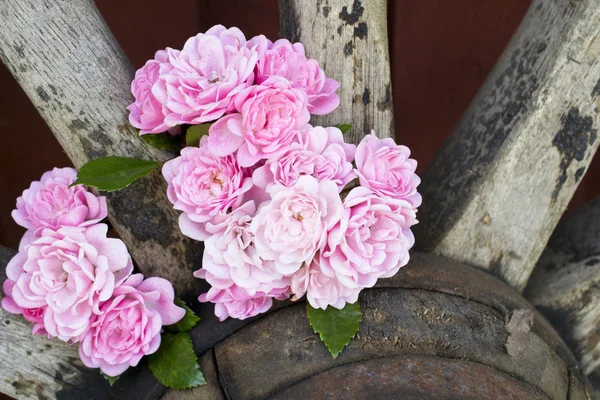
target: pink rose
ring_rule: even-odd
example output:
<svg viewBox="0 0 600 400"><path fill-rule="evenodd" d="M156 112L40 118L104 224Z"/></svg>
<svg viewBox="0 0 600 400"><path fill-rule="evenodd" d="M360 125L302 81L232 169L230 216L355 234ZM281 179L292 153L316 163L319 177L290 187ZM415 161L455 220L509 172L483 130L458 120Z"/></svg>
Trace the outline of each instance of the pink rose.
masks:
<svg viewBox="0 0 600 400"><path fill-rule="evenodd" d="M12 298L12 292L15 282L7 278L3 283L3 291L5 296L2 300L2 308L9 313L14 314L21 314L29 322L35 324L31 333L43 336L49 336L45 329L43 323L46 307L26 308L19 307Z"/></svg>
<svg viewBox="0 0 600 400"><path fill-rule="evenodd" d="M281 289L289 286L289 279L285 279L281 274L276 271L273 261L266 261L260 258L254 244L255 237L250 230L250 224L255 214L256 209L254 201L250 201L228 214L219 214L210 222L206 224L206 230L210 236L204 243L204 252L202 266L204 277L212 286L222 289L228 288L234 284L239 287L244 289L250 296L258 292L270 293L273 289Z"/></svg>
<svg viewBox="0 0 600 400"><path fill-rule="evenodd" d="M90 323L90 328L83 337L79 349L80 358L85 365L91 368L100 368L104 374L114 377L120 375L130 366L136 366L144 355L152 354L158 349L161 341L161 329L163 325L170 325L176 323L184 317L186 311L174 304L174 291L170 282L164 279L155 277L144 280L142 274L133 274L125 282L114 290L112 299L103 303L100 307L100 313L94 316Z"/></svg>
<svg viewBox="0 0 600 400"><path fill-rule="evenodd" d="M252 42L253 47L246 46L246 40L242 32L237 28L228 29L218 24L207 31L187 40L182 50L169 52L168 61L160 64L159 79L152 87L152 94L166 109L165 123L168 127L183 124L199 124L217 119L233 109L233 99L243 90L254 83L254 69L259 56L259 48L264 50L266 38L260 37Z"/></svg>
<svg viewBox="0 0 600 400"><path fill-rule="evenodd" d="M422 201L421 195L417 191L417 187L420 183L420 179L415 173L417 161L410 158L410 150L407 146L396 145L392 138L378 139L373 130L370 135L365 136L357 147L355 159L361 186L369 187L375 193L383 197L390 197L409 201L414 207L418 207Z"/></svg>
<svg viewBox="0 0 600 400"><path fill-rule="evenodd" d="M241 92L235 99L235 107L239 114L228 115L214 123L210 128L208 145L211 152L222 157L233 153L238 150L237 156L239 164L246 167L254 166L259 160L278 157L290 148L290 144L296 139L299 130L306 130L310 115L307 109L307 97L304 92L292 88L287 80L279 77L273 77L264 81L261 85L249 87Z"/></svg>
<svg viewBox="0 0 600 400"><path fill-rule="evenodd" d="M175 209L185 212L180 216L179 223L181 231L186 235L197 240L206 240L208 236L204 229L204 224L221 212L225 212L231 208L235 208L242 202L242 195L252 187L251 171L239 166L234 155L229 155L224 157L216 156L209 151L206 144L207 137L202 137L199 148L189 147L182 149L180 156L165 163L161 171L168 184L168 197Z"/></svg>
<svg viewBox="0 0 600 400"><path fill-rule="evenodd" d="M43 324L44 318L44 314L46 310L47 306L32 308L22 308L15 303L12 297L12 291L15 284L15 281L7 277L2 286L4 294L1 305L4 310L12 314L22 315L28 321L34 324L32 334L50 337L46 331ZM35 234L29 229L23 236L19 244L19 252L23 252L30 243L36 240Z"/></svg>
<svg viewBox="0 0 600 400"><path fill-rule="evenodd" d="M291 289L294 294L293 301L297 300L306 294L309 304L314 308L319 308L326 309L329 305L341 310L348 303L352 304L356 302L362 288L358 287L347 287L337 280L333 271L324 271L321 267L320 255L317 255L309 265L305 265L292 276L291 281ZM332 276L327 276L324 272L328 272Z"/></svg>
<svg viewBox="0 0 600 400"><path fill-rule="evenodd" d="M306 58L304 47L301 43L291 44L287 39L281 39L270 45L264 56L260 58L257 67L257 83L261 84L271 76L278 76L283 77L290 81L293 87L304 91L308 96L308 109L311 114L324 115L329 113L338 107L341 99L334 93L339 86L337 81L327 78L316 60Z"/></svg>
<svg viewBox="0 0 600 400"><path fill-rule="evenodd" d="M325 128L321 127L312 127L298 136L298 142L292 143L289 150L279 158L270 160L264 165L255 170L253 174L253 180L256 186L266 189L276 184L288 187L295 185L301 175L309 175L315 177L317 181L328 180L335 182L340 193L347 183L356 177L352 163L356 149L355 145L344 143L342 132L334 127Z"/></svg>
<svg viewBox="0 0 600 400"><path fill-rule="evenodd" d="M94 224L107 217L107 209L106 198L102 196L96 196L88 191L83 185L77 185L73 187L69 187L77 178L77 171L71 168L56 168L43 174L40 181L32 182L30 188L24 191L21 197L17 198L17 208L12 211L12 216L16 223L35 232L48 228L55 230L64 226L71 226L86 227Z"/></svg>
<svg viewBox="0 0 600 400"><path fill-rule="evenodd" d="M381 197L365 187L357 187L352 189L344 201L344 214L338 224L330 231L325 249L321 252L320 268L328 276L333 276L344 286L351 289L371 287L376 283L377 279L391 277L409 261L409 250L414 243L414 237L409 227L417 223L414 207L407 201Z"/></svg>
<svg viewBox="0 0 600 400"><path fill-rule="evenodd" d="M221 322L230 317L242 320L267 311L272 307L273 298L283 299L288 297L287 289L269 295L261 292L257 292L253 295L249 295L245 290L234 285L225 289L211 288L207 293L200 295L199 302L211 302L215 304L215 314Z"/></svg>
<svg viewBox="0 0 600 400"><path fill-rule="evenodd" d="M90 316L100 313L99 303L110 298L115 287L121 284L130 274L133 268L131 259L123 242L119 239L106 238L107 226L103 224L97 224L88 228L64 227L56 231L45 229L41 232L41 236L20 252L9 263L6 270L8 278L15 282L11 295L15 304L22 308L33 309L47 307L44 316L44 326L49 335L58 337L62 340L77 342L80 335L87 330Z"/></svg>
<svg viewBox="0 0 600 400"><path fill-rule="evenodd" d="M272 306L272 298L283 300L289 296L289 278L282 276L275 268L275 262L261 259L254 245L254 236L250 229L250 225L256 209L254 201L249 201L228 214L220 213L210 222L206 224L206 232L211 236L204 242L205 248L202 269L194 272L194 276L205 280L213 286L209 291L198 298L202 302L215 302L215 313L221 321L229 317L244 319L266 311Z"/></svg>
<svg viewBox="0 0 600 400"><path fill-rule="evenodd" d="M327 232L338 222L343 212L342 205L337 186L334 182L326 180L319 182L312 176L301 176L293 187L287 188L280 186L275 186L270 189L272 200L261 205L249 228L255 237L255 245L259 255L262 259L275 261L275 268L282 275L289 276L295 273L305 262L310 263L316 252L324 246L327 238Z"/></svg>
<svg viewBox="0 0 600 400"><path fill-rule="evenodd" d="M166 131L170 128L165 123L165 118L167 111L164 107L155 97L152 92L152 88L158 81L160 77L159 71L162 63L168 63L169 55L175 50L171 49L161 50L156 52L154 59L147 61L145 65L136 71L135 77L131 85L131 91L136 101L126 108L130 111L129 120L132 125L140 130L140 134L157 133L161 133Z"/></svg>

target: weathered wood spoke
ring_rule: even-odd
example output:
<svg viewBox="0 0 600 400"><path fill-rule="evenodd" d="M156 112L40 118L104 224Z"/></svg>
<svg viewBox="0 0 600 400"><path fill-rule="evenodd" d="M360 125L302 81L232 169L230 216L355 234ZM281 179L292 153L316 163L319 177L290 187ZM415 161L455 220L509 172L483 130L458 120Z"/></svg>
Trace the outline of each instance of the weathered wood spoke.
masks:
<svg viewBox="0 0 600 400"><path fill-rule="evenodd" d="M145 145L128 122L126 107L133 101L129 90L134 70L91 0L61 0L51 1L29 0L3 0L0 9L0 59L9 69L38 110L76 167L98 157L113 155L161 160L173 156ZM200 245L184 237L177 227L177 214L166 198L166 184L158 171L123 190L109 194L110 221L126 244L141 272L149 276L161 276L171 280L180 295L190 295L198 280L191 278L192 271L200 266Z"/></svg>
<svg viewBox="0 0 600 400"><path fill-rule="evenodd" d="M314 125L330 126L342 123L352 123L354 128L346 135L350 142L357 143L374 129L379 137L394 137L393 114L388 42L387 15L387 0L351 1L331 0L325 1L279 0L281 35L294 42L299 41L303 43L309 57L316 59L325 70L328 76L340 82L339 94L341 101L339 108L326 116L313 118L310 122Z"/></svg>
<svg viewBox="0 0 600 400"><path fill-rule="evenodd" d="M598 145L598 115L600 107L600 0L569 1L535 0L518 30L476 98L435 160L426 170L421 187L424 199L419 215L420 223L416 228L417 246L420 250L437 253L466 262L486 270L520 290L524 288L531 272L549 237L589 164Z"/></svg>
<svg viewBox="0 0 600 400"><path fill-rule="evenodd" d="M577 356L586 374L600 374L600 344L598 332L600 325L600 197L573 214L566 217L560 222L540 260L535 268L524 295L548 318Z"/></svg>

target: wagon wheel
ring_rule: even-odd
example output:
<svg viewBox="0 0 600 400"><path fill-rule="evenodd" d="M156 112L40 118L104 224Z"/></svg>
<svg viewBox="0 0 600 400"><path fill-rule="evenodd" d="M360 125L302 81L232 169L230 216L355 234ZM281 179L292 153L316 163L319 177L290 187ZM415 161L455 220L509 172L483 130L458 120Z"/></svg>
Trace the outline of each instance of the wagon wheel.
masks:
<svg viewBox="0 0 600 400"><path fill-rule="evenodd" d="M1 314L0 345L0 392L19 398L117 398L170 399L339 397L344 398L520 398L585 399L592 393L572 354L543 317L519 293L528 285L527 295L554 321L571 323L556 325L583 362L586 373L593 373L598 363L596 331L600 325L595 284L586 286L588 296L581 295L580 284L594 275L592 256L600 252L597 212L583 210L578 222L563 221L532 280L530 276L553 230L598 147L597 122L600 92L600 0L534 0L523 22L475 100L422 178L423 205L416 234L419 253L413 252L411 263L394 277L363 293L364 316L359 335L339 358L333 361L301 316L303 304L285 304L266 315L247 321L229 321L219 325L206 307L202 308L203 319L193 332L194 345L209 384L189 391L168 391L154 380L144 365L118 381L111 391L97 372L81 367L74 348L32 336L21 317ZM77 168L97 156L115 155L162 159L173 156L144 145L127 122L125 107L130 103L129 85L134 72L91 0L2 0L0 15L0 57L29 96ZM385 1L279 1L283 36L304 42L310 55L320 61L329 75L340 81L341 108L316 123L353 122L349 138L356 142L373 127L380 136L392 135L392 112ZM180 234L175 213L166 199L165 183L157 172L125 190L109 195L110 221L127 245L141 273L171 279L179 294L191 301L201 289L190 273L200 264L201 246ZM3 248L1 262L5 264L11 252ZM587 228L589 235L565 239ZM560 301L566 292L572 301Z"/></svg>

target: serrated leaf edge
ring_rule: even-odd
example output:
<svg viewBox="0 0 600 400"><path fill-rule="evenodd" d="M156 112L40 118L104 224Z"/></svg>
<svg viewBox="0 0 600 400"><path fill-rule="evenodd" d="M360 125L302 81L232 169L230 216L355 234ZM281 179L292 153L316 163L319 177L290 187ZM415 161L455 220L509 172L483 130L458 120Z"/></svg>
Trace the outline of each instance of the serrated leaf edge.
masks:
<svg viewBox="0 0 600 400"><path fill-rule="evenodd" d="M198 363L198 358L195 353L193 347L193 343L191 337L188 335L190 334L182 333L185 334L186 339L189 343L193 353L194 353L195 363L193 367L195 370L199 371L202 376L202 382L195 385L186 386L182 387L176 387L172 386L169 388L172 388L178 390L182 390L189 389L201 386L207 384L206 379L203 372L202 372Z"/></svg>
<svg viewBox="0 0 600 400"><path fill-rule="evenodd" d="M363 314L362 313L362 307L360 310L360 318L358 321L358 326L355 332L348 340L343 346L341 350L337 352L333 352L329 346L325 341L322 335L322 332L319 332L313 325L308 315L308 307L311 305L306 301L307 309L307 318L311 327L315 333L319 335L320 340L325 344L328 350L334 359L338 357L353 338L355 338L360 328L360 324L362 321Z"/></svg>
<svg viewBox="0 0 600 400"><path fill-rule="evenodd" d="M191 347L194 354L195 359L195 363L193 367L194 369L199 371L202 377L202 382L194 385L177 387L178 386L170 386L161 381L154 373L150 365L150 369L153 375L157 380L161 384L172 389L179 390L184 390L206 385L207 383L206 379L203 372L202 372L198 363L198 358L195 353L193 347L193 343L191 338L189 334L180 332L181 333L171 333L171 335L178 335L183 334L187 338L184 340L188 341ZM150 353L149 357L153 355Z"/></svg>

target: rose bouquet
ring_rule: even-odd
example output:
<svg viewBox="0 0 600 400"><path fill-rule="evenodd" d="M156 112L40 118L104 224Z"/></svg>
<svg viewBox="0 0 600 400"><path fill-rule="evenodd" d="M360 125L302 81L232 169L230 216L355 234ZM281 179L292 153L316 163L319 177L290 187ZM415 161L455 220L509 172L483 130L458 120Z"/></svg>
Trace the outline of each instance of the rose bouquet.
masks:
<svg viewBox="0 0 600 400"><path fill-rule="evenodd" d="M6 269L7 279L3 284L4 297L1 306L9 313L22 314L27 321L33 323L33 334L56 338L72 344L79 343L79 354L83 363L90 368L99 368L110 379L115 379L129 367L137 365L143 356L155 353L161 344L161 327L176 324L184 318L189 309L175 305L174 289L169 281L156 277L146 279L140 274L133 274L133 264L125 245L120 239L107 237L108 225L99 222L107 217L107 206L105 197L94 195L82 185L76 185L77 171L71 168L55 169L47 172L17 199L17 207L12 214L15 221L27 230L21 241L18 254L10 260Z"/></svg>
<svg viewBox="0 0 600 400"><path fill-rule="evenodd" d="M203 266L192 275L210 283L211 289L199 297L200 302L214 303L215 315L222 321L228 318L245 319L270 310L275 299L297 301L306 296L309 321L335 358L357 332L362 314L357 300L362 289L373 287L378 279L391 277L407 263L414 240L410 227L417 223L416 213L422 199L417 191L416 161L410 158L410 150L388 138L379 139L373 131L357 145L345 142L343 133L352 127L346 124L331 127L311 126L310 116L328 114L339 105L338 82L327 77L316 60L307 58L302 44L281 39L273 43L261 35L247 40L239 29L216 26L188 40L181 50L162 49L137 72L131 88L136 101L129 106L131 123L149 145L176 150L181 154L165 163L115 157L94 160L82 167L74 184L74 171L58 190L44 183L35 186L19 200L14 220L30 229L20 254L11 261L5 309L22 313L35 324L35 332L81 343L80 354L85 364L115 376L123 370L110 364L117 360L123 365L136 365L142 355L156 352L160 342L160 326L177 323L187 311L174 305L173 289L159 278L146 279L131 272L133 266L123 245L105 238L106 229L97 222L106 216L105 200L86 191L82 184L102 190L118 190L162 165L162 173L168 184L168 199L180 213L179 226L184 235L204 243ZM120 353L109 347L116 330L133 344ZM140 318L154 335L135 337L139 330L124 315ZM73 282L55 289L56 282L70 282L64 275L74 274ZM157 370L151 359L151 367L161 382L170 383ZM91 278L88 269L95 267L98 278ZM185 324L189 331L196 321ZM101 257L115 258L98 262Z"/></svg>

